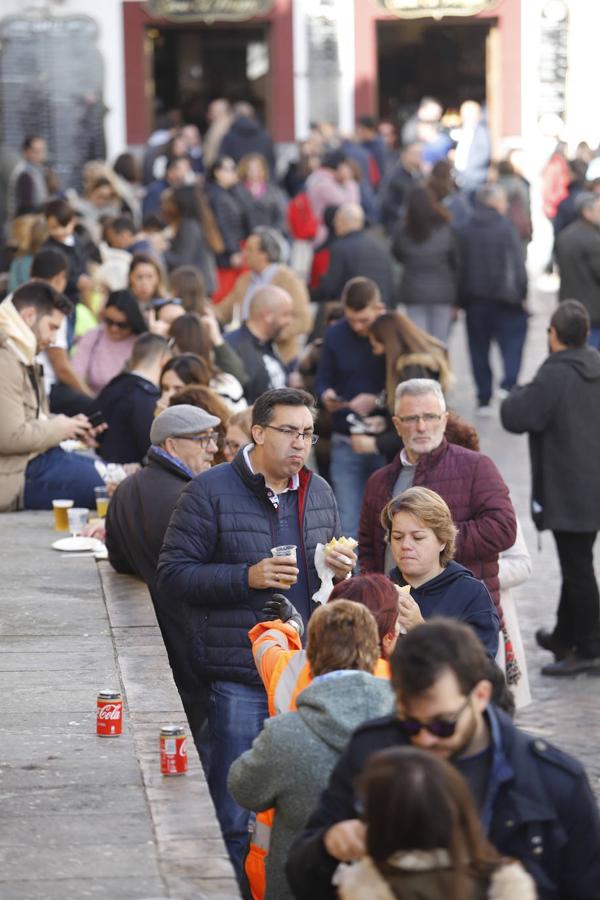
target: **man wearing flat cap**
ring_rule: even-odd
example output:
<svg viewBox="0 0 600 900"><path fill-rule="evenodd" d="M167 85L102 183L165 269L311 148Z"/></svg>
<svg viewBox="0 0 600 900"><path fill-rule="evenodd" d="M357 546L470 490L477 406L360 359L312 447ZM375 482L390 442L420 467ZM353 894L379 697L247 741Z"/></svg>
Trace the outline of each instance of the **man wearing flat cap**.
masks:
<svg viewBox="0 0 600 900"><path fill-rule="evenodd" d="M167 409L154 419L150 430L151 445L146 466L120 483L110 502L106 519L106 543L110 563L118 572L138 575L148 585L176 684L195 739L206 715L206 691L189 665L184 621L181 604L162 602L155 588L156 571L159 554L165 532L181 491L192 478L211 467L217 448L217 427L221 420L198 407L182 404Z"/></svg>

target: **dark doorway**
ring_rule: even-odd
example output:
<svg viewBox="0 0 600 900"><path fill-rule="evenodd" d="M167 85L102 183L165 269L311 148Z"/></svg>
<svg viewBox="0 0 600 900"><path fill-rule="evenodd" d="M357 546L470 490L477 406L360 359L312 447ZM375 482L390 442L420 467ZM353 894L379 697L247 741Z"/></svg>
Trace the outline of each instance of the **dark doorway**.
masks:
<svg viewBox="0 0 600 900"><path fill-rule="evenodd" d="M493 21L465 23L462 19L450 19L441 24L433 23L429 20L407 20L395 22L379 22L377 27L379 94L379 116L392 118L402 123L414 112L421 97L429 95L437 98L445 109L457 109L464 100L472 99L484 104L486 100L487 37Z"/></svg>
<svg viewBox="0 0 600 900"><path fill-rule="evenodd" d="M185 29L149 28L147 33L153 44L154 115L173 109L181 109L185 120L203 126L207 104L214 98L224 97L234 102L243 100L252 103L261 119L268 121L267 96L267 83L269 64L268 26L257 27L217 28L211 26Z"/></svg>

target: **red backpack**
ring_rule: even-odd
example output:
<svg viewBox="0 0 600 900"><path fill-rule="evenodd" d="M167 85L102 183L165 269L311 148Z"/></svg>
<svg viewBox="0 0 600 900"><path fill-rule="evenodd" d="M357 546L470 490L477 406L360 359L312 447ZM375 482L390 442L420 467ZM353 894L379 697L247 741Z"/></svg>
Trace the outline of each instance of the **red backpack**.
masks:
<svg viewBox="0 0 600 900"><path fill-rule="evenodd" d="M298 194L289 201L287 209L287 218L289 231L293 238L300 240L313 240L317 234L319 223L313 211L307 194L302 192Z"/></svg>

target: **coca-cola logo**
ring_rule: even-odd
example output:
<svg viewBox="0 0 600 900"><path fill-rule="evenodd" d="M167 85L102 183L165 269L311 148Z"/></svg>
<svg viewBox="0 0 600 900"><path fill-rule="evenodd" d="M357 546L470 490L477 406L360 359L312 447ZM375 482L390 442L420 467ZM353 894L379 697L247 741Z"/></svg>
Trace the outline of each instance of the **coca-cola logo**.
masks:
<svg viewBox="0 0 600 900"><path fill-rule="evenodd" d="M187 739L184 739L181 743L178 751L180 756L183 757L187 757Z"/></svg>
<svg viewBox="0 0 600 900"><path fill-rule="evenodd" d="M121 706L117 704L106 704L98 709L98 719L103 720L118 720L121 715Z"/></svg>

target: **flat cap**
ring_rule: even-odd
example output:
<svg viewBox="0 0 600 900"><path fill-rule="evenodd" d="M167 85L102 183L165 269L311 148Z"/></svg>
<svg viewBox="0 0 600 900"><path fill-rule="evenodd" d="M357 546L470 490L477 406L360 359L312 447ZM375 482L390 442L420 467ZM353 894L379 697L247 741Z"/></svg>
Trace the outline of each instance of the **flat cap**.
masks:
<svg viewBox="0 0 600 900"><path fill-rule="evenodd" d="M197 434L211 428L217 427L220 423L220 419L195 406L188 404L180 404L168 408L155 418L151 427L150 436L152 444L161 444L169 437L183 437Z"/></svg>

